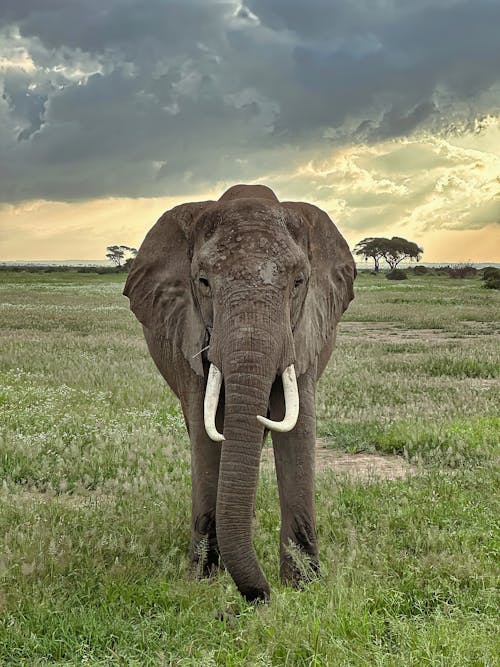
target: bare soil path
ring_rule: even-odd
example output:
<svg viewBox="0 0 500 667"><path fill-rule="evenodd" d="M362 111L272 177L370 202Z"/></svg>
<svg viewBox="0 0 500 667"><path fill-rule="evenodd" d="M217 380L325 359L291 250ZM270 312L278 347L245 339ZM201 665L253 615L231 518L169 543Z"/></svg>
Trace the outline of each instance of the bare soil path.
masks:
<svg viewBox="0 0 500 667"><path fill-rule="evenodd" d="M392 480L403 479L418 472L417 468L411 465L402 457L394 455L385 455L366 453L347 453L327 447L324 441L318 439L316 445L316 471L319 473L330 470L340 475L344 475L354 480L365 482L374 482L387 479ZM262 469L274 471L274 461L272 447L267 445L262 452Z"/></svg>
<svg viewBox="0 0 500 667"><path fill-rule="evenodd" d="M405 328L397 324L388 322L354 321L343 321L339 327L339 336L343 341L356 342L361 338L366 342L401 343L444 343L455 342L459 339L489 337L498 333L493 322L476 322L464 321L460 322L460 330L455 332L438 329L418 328L420 329Z"/></svg>

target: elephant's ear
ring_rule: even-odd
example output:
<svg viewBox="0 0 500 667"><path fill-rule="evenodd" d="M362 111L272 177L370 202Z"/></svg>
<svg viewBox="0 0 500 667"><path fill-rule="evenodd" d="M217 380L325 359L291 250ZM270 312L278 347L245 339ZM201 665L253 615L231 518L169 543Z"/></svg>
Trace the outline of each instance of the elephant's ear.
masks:
<svg viewBox="0 0 500 667"><path fill-rule="evenodd" d="M296 358L296 375L304 373L315 361L332 338L338 321L354 297L353 284L356 273L355 263L347 243L331 219L324 211L310 204L291 202L285 202L281 205L298 213L301 219L301 224L307 229L307 234L302 235L302 243L307 243L307 252L311 267L308 290L303 306L300 318L295 328L294 335Z"/></svg>
<svg viewBox="0 0 500 667"><path fill-rule="evenodd" d="M195 372L203 377L203 370L201 354L196 355L204 346L206 330L193 297L191 278L191 230L196 219L212 202L197 202L178 206L164 213L147 234L134 261L126 282L123 294L129 298L131 310L142 324L160 338L164 338L181 350Z"/></svg>

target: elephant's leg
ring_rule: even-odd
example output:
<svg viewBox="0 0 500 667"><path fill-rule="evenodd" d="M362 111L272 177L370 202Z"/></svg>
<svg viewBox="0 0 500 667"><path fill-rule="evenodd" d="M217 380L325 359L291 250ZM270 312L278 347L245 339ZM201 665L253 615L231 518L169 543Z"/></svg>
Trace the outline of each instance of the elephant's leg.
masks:
<svg viewBox="0 0 500 667"><path fill-rule="evenodd" d="M299 417L295 428L287 433L272 432L273 445L279 492L281 513L280 554L280 570L282 582L296 585L319 572L319 567L314 504L315 443L316 431L315 406L315 379L311 371L298 378L300 405ZM282 420L284 412L284 402L281 381L276 381L271 394L271 419Z"/></svg>
<svg viewBox="0 0 500 667"><path fill-rule="evenodd" d="M192 390L186 400L182 401L185 418L189 433L191 445L191 462L192 508L190 558L192 573L198 576L210 576L215 573L221 564L216 534L216 504L221 448L220 443L213 442L207 435L204 427L203 414L204 384L202 378ZM220 406L216 418L217 427L222 433L223 410ZM221 395L221 406L224 400Z"/></svg>
<svg viewBox="0 0 500 667"><path fill-rule="evenodd" d="M152 357L167 383L180 400L191 443L191 457L192 509L190 559L193 572L201 576L209 576L219 565L219 554L216 537L215 514L221 446L209 439L204 428L203 407L206 379L194 374L182 353L165 341L157 338L148 329L144 328L145 337ZM216 420L218 429L222 433L223 407L223 394L221 394Z"/></svg>

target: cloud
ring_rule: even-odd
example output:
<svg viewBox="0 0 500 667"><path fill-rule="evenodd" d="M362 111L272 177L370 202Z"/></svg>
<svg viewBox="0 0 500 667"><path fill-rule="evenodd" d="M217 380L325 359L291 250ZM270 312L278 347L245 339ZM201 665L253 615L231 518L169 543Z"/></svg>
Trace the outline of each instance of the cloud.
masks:
<svg viewBox="0 0 500 667"><path fill-rule="evenodd" d="M177 196L237 181L271 179L280 173L294 173L306 162L355 142L371 145L431 128L434 133L472 127L477 119L497 110L500 100L500 46L496 27L500 22L500 4L491 0L354 1L326 0L249 0L245 2L209 0L93 0L83 3L73 0L5 0L0 11L1 55L0 144L1 163L0 202L39 199L68 201L113 196ZM390 193L377 192L370 201L383 207ZM358 192L356 208L368 208Z"/></svg>
<svg viewBox="0 0 500 667"><path fill-rule="evenodd" d="M476 147L469 133L461 137L441 137L428 133L403 139L394 139L368 144L355 145L335 151L319 160L311 160L296 171L287 175L282 173L270 181L271 185L278 186L280 182L287 182L286 196L304 196L329 212L343 230L352 235L369 233L378 235L413 233L421 237L434 230L442 229L459 231L478 229L490 225L500 225L500 118L491 118L482 129Z"/></svg>

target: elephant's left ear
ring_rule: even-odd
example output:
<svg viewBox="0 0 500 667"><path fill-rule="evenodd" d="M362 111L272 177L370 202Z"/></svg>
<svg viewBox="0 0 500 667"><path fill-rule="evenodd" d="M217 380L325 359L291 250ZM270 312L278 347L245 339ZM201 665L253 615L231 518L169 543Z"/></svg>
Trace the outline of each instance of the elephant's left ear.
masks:
<svg viewBox="0 0 500 667"><path fill-rule="evenodd" d="M324 211L310 204L291 202L284 202L282 205L298 213L301 219L301 224L308 232L303 237L311 267L308 290L303 306L301 315L294 332L296 359L296 375L304 373L334 341L336 326L354 296L353 285L356 273L355 263L347 243L331 219Z"/></svg>
<svg viewBox="0 0 500 667"><path fill-rule="evenodd" d="M191 231L195 221L212 202L197 202L178 206L162 215L146 236L139 250L127 279L123 293L130 301L130 307L139 321L158 338L164 338L181 350L195 372L203 377L202 355L197 353L204 347L206 331L193 296L191 280Z"/></svg>

